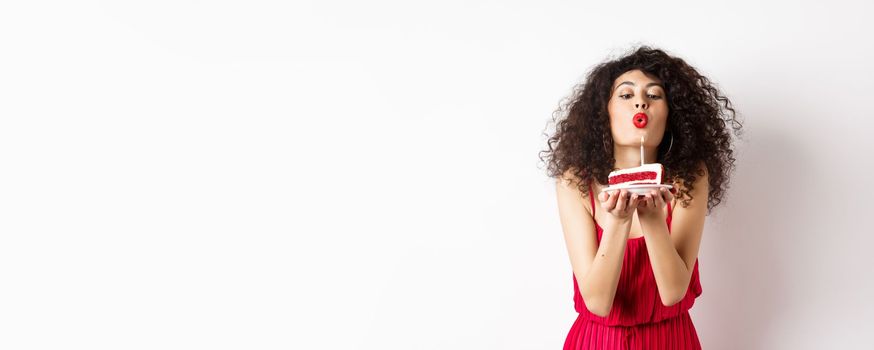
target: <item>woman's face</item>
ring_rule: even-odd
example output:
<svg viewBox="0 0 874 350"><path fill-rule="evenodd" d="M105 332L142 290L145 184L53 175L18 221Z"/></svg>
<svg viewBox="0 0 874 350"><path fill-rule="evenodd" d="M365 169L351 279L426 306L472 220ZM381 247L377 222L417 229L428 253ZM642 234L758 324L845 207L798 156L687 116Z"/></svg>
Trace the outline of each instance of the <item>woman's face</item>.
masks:
<svg viewBox="0 0 874 350"><path fill-rule="evenodd" d="M619 76L613 83L611 96L608 103L608 110L614 144L621 146L634 146L639 147L641 135L645 138L644 144L648 147L657 147L662 139L667 122L668 108L667 101L664 89L659 80L646 74L639 70L631 70ZM636 124L634 115L644 112L647 116L645 126L639 120Z"/></svg>

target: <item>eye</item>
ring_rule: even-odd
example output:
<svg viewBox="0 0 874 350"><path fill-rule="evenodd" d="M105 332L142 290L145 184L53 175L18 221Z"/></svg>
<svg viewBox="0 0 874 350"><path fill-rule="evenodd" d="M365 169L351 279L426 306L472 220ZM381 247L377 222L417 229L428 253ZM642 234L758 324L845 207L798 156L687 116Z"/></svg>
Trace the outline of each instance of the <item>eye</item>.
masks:
<svg viewBox="0 0 874 350"><path fill-rule="evenodd" d="M651 94L647 96L651 97L650 98L655 99L659 99L662 97L658 95L653 95Z"/></svg>
<svg viewBox="0 0 874 350"><path fill-rule="evenodd" d="M623 99L627 99L631 97L623 97L626 96L630 96L630 94L621 94L623 95L618 95L619 97Z"/></svg>

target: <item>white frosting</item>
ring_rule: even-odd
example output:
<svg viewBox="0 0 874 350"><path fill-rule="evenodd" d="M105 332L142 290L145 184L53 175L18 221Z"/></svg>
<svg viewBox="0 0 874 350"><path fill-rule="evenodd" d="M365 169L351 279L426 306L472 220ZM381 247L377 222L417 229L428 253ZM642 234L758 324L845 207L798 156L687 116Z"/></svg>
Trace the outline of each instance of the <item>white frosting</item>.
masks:
<svg viewBox="0 0 874 350"><path fill-rule="evenodd" d="M643 183L643 184L654 183L660 183L660 181L663 177L663 168L662 164L658 163L649 163L641 166L614 171L609 174L607 178L612 178L616 176L625 174L641 172L655 172L657 176L655 180L636 180L620 183L624 185Z"/></svg>

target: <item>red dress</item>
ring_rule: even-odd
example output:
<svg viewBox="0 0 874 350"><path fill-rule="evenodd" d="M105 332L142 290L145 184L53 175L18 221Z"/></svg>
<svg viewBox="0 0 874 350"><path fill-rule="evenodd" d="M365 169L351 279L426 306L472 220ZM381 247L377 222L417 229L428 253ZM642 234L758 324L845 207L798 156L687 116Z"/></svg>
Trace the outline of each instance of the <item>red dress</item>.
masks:
<svg viewBox="0 0 874 350"><path fill-rule="evenodd" d="M697 259L694 266L689 287L683 300L669 307L664 306L661 302L645 242L645 238L641 237L628 239L616 293L610 313L605 318L589 312L581 296L575 274L573 275L574 297L574 306L579 315L568 333L563 350L592 349L702 349L697 334L688 312L702 291L699 278ZM668 205L667 227L670 233L672 213L670 202ZM600 243L603 230L596 222L597 239ZM590 188L590 197L594 214L595 207L594 198Z"/></svg>

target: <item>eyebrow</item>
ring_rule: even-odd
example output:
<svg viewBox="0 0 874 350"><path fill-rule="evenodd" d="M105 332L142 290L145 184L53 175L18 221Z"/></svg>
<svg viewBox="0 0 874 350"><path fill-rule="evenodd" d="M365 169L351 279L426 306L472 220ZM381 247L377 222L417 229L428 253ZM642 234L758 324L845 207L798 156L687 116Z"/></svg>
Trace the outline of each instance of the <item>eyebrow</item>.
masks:
<svg viewBox="0 0 874 350"><path fill-rule="evenodd" d="M627 85L636 86L633 82L629 81L623 81L623 82L617 85L614 89L615 90L621 86L622 85ZM660 86L663 90L665 88L659 83L653 82L648 84L644 87L656 86Z"/></svg>

